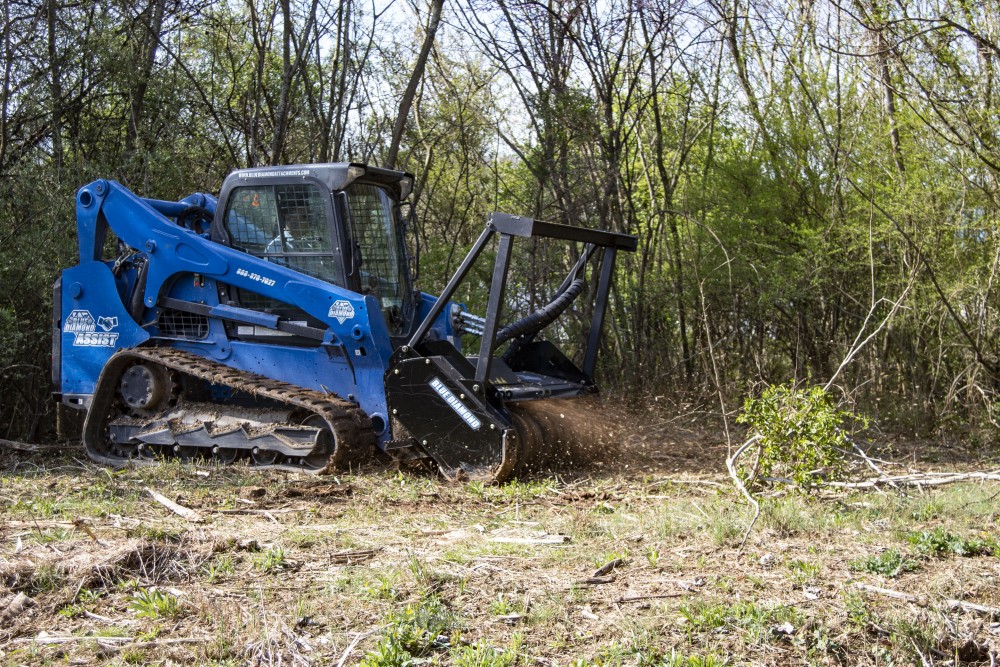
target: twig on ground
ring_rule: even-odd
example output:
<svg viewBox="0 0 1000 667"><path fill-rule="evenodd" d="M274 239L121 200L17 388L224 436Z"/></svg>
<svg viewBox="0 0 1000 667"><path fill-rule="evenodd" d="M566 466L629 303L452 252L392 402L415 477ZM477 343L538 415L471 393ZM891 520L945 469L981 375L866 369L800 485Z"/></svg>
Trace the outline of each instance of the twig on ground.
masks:
<svg viewBox="0 0 1000 667"><path fill-rule="evenodd" d="M925 472L906 475L886 476L859 482L844 482L830 481L815 485L819 487L854 489L875 488L882 485L923 487L928 486L937 486L966 481L1000 481L1000 469L986 472L946 473Z"/></svg>
<svg viewBox="0 0 1000 667"><path fill-rule="evenodd" d="M669 593L622 597L617 599L615 603L626 603L654 599L659 599L683 597L691 591L681 593Z"/></svg>
<svg viewBox="0 0 1000 667"><path fill-rule="evenodd" d="M726 463L730 476L739 490L754 508L755 513L743 537L738 549L742 550L750 534L760 515L761 511L759 503L746 487L740 478L736 468L736 463L738 459L742 454L759 440L760 435L754 435L740 446L731 456L727 458Z"/></svg>
<svg viewBox="0 0 1000 667"><path fill-rule="evenodd" d="M910 641L915 651L920 658L922 667L932 667L932 662L931 664L920 650L915 640L911 636Z"/></svg>
<svg viewBox="0 0 1000 667"><path fill-rule="evenodd" d="M85 610L83 612L84 616L93 620L104 622L111 623L115 622L114 619L104 616Z"/></svg>
<svg viewBox="0 0 1000 667"><path fill-rule="evenodd" d="M989 503L996 499L1000 495L1000 491L998 491L989 497L981 500L975 501L971 501L962 505L960 509L964 509L973 505Z"/></svg>
<svg viewBox="0 0 1000 667"><path fill-rule="evenodd" d="M614 558L614 559L605 564L595 571L591 576L595 578L607 575L619 567L625 565L626 560L622 558Z"/></svg>
<svg viewBox="0 0 1000 667"><path fill-rule="evenodd" d="M380 549L368 549L338 552L330 555L329 559L331 563L346 564L350 564L364 560L370 559L376 555Z"/></svg>
<svg viewBox="0 0 1000 667"><path fill-rule="evenodd" d="M171 500L150 488L146 487L147 493L156 501L171 511L189 521L196 523L201 523L203 519L199 513L194 510L183 506Z"/></svg>
<svg viewBox="0 0 1000 667"><path fill-rule="evenodd" d="M851 443L852 447L857 454L864 461L866 465L879 475L882 479L887 478L886 473L855 443L852 438ZM899 488L895 482L889 481L887 483L894 488Z"/></svg>
<svg viewBox="0 0 1000 667"><path fill-rule="evenodd" d="M491 538L489 541L493 543L515 544L522 545L558 545L570 543L570 537L566 535L546 535L539 538L506 537L500 536Z"/></svg>
<svg viewBox="0 0 1000 667"><path fill-rule="evenodd" d="M648 488L657 488L672 484L679 484L702 485L724 488L725 484L710 480L696 480L669 479L660 479L650 483Z"/></svg>
<svg viewBox="0 0 1000 667"><path fill-rule="evenodd" d="M927 596L911 594L869 585L857 581L854 586L859 590L915 604L926 607L931 606L931 601ZM944 599L943 603L951 609L959 609L967 611L1000 616L1000 608L977 604L955 599Z"/></svg>
<svg viewBox="0 0 1000 667"><path fill-rule="evenodd" d="M362 633L358 633L345 650L338 661L336 667L343 667L351 654L358 644L364 639L380 629L381 628L374 628Z"/></svg>
<svg viewBox="0 0 1000 667"><path fill-rule="evenodd" d="M120 644L114 647L117 650L137 648L147 648L177 644L202 643L212 641L212 638L201 638L195 637L162 639L143 642L136 642L130 637L80 636L46 636L40 636L19 638L9 641L6 645L32 643L43 645L63 644L80 642L93 641L103 645L108 644ZM5 646L0 644L0 649Z"/></svg>

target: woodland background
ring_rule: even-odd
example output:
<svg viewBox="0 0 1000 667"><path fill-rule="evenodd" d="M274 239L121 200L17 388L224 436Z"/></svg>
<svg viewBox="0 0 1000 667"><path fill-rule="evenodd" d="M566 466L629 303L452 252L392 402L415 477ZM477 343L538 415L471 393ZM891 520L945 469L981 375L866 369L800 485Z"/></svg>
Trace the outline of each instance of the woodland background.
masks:
<svg viewBox="0 0 1000 667"><path fill-rule="evenodd" d="M437 292L479 232L493 210L639 235L639 251L621 255L600 369L603 385L628 397L667 397L666 419L681 405L732 410L766 383L832 381L839 398L890 427L921 434L957 431L995 445L1000 389L998 270L1000 266L1000 4L967 0L547 0L342 0L151 0L93 3L70 0L0 0L0 437L32 440L51 434L54 411L49 380L51 286L59 269L75 262L74 191L94 178L115 178L142 195L173 199L195 191L214 192L233 167L349 159L405 169L417 174L412 245L419 246L419 287ZM522 307L545 301L554 285L541 283L570 260L564 249L529 243L512 293ZM462 296L475 306L482 297L476 289Z"/></svg>

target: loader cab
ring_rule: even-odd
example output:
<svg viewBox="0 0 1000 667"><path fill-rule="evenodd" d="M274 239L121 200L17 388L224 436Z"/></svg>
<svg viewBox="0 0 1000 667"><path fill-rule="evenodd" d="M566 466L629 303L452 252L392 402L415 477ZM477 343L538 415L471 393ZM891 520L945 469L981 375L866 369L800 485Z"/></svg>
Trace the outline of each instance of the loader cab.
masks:
<svg viewBox="0 0 1000 667"><path fill-rule="evenodd" d="M406 337L413 325L415 306L404 239L400 205L410 193L413 177L403 172L375 168L353 163L241 169L230 174L224 182L211 232L212 240L357 293L376 297L392 337ZM299 309L251 291L224 287L220 298L244 308L264 311L311 326L322 325ZM279 341L273 339L279 333L253 327L234 327L229 336L261 342L296 343L285 336Z"/></svg>

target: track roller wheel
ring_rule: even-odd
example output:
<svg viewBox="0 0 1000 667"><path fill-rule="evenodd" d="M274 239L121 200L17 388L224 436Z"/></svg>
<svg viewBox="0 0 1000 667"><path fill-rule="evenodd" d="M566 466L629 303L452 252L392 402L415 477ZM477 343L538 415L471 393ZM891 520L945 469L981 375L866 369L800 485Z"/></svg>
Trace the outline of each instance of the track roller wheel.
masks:
<svg viewBox="0 0 1000 667"><path fill-rule="evenodd" d="M261 466L267 466L274 465L279 456L279 452L264 450L255 447L251 451L251 458L254 464Z"/></svg>
<svg viewBox="0 0 1000 667"><path fill-rule="evenodd" d="M219 447L217 446L212 448L212 460L222 465L229 465L235 462L240 453L240 449Z"/></svg>
<svg viewBox="0 0 1000 667"><path fill-rule="evenodd" d="M174 445L172 449L175 457L184 463L190 463L195 461L202 454L202 450L197 447Z"/></svg>
<svg viewBox="0 0 1000 667"><path fill-rule="evenodd" d="M307 417L299 423L304 426L309 426L321 429L317 445L307 456L303 457L302 463L309 468L320 468L326 465L330 459L335 445L335 436L330 430L326 420L320 416L315 414Z"/></svg>
<svg viewBox="0 0 1000 667"><path fill-rule="evenodd" d="M154 461L161 457L160 453L157 450L156 446L143 443L140 443L137 447L136 453L139 458L146 461Z"/></svg>

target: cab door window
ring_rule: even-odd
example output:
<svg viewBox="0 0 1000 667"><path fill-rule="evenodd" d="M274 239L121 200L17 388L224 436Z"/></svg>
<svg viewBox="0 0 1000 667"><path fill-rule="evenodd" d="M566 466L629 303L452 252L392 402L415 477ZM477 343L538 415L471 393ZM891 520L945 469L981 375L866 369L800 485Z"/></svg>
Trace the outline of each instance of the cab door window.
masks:
<svg viewBox="0 0 1000 667"><path fill-rule="evenodd" d="M412 296L409 289L401 232L396 220L395 202L385 190L377 186L353 182L346 190L351 220L351 235L359 256L352 261L362 294L374 296L379 300L382 311L392 335L400 335L405 332L412 313Z"/></svg>
<svg viewBox="0 0 1000 667"><path fill-rule="evenodd" d="M292 184L288 185L246 186L233 189L226 217L228 230L234 246L248 253L331 283L341 283L335 251L335 244L328 221L326 204L319 188L311 184Z"/></svg>

